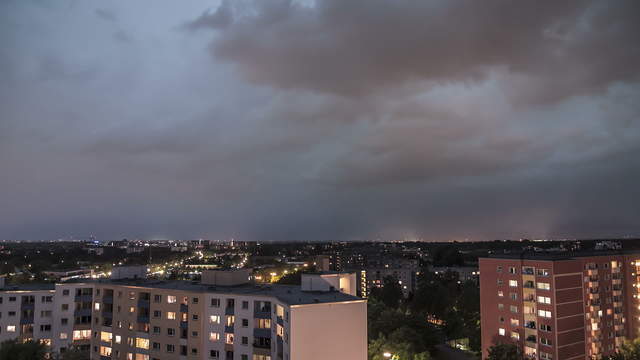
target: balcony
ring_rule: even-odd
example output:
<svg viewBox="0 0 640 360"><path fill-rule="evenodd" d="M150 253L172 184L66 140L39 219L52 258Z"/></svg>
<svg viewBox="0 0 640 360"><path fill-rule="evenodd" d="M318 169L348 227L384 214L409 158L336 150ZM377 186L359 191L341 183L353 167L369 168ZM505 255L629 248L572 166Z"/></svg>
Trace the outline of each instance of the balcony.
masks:
<svg viewBox="0 0 640 360"><path fill-rule="evenodd" d="M271 329L269 328L254 328L253 333L254 337L269 338L271 337Z"/></svg>
<svg viewBox="0 0 640 360"><path fill-rule="evenodd" d="M536 336L532 335L529 335L525 340L526 343L533 344L532 347L535 347L537 343L537 339ZM530 344L529 346L531 346Z"/></svg>
<svg viewBox="0 0 640 360"><path fill-rule="evenodd" d="M180 304L180 312L187 313L188 311L188 305L186 304Z"/></svg>
<svg viewBox="0 0 640 360"><path fill-rule="evenodd" d="M76 295L74 301L77 302L92 302L93 300L93 296L90 294L85 294L81 295Z"/></svg>
<svg viewBox="0 0 640 360"><path fill-rule="evenodd" d="M524 288L533 289L535 289L535 285L533 281L526 281L523 285Z"/></svg>
<svg viewBox="0 0 640 360"><path fill-rule="evenodd" d="M225 325L224 329L225 333L228 333L233 334L234 332L234 326L232 325L228 326L230 325Z"/></svg>
<svg viewBox="0 0 640 360"><path fill-rule="evenodd" d="M102 298L102 302L105 304L113 304L113 296L106 296L106 295Z"/></svg>
<svg viewBox="0 0 640 360"><path fill-rule="evenodd" d="M525 275L534 275L534 269L530 267L525 267L523 268L522 269L522 274Z"/></svg>
<svg viewBox="0 0 640 360"><path fill-rule="evenodd" d="M138 299L138 307L149 308L150 306L150 300L148 299Z"/></svg>
<svg viewBox="0 0 640 360"><path fill-rule="evenodd" d="M233 307L226 307L225 310L225 315L234 315L235 313L235 308Z"/></svg>
<svg viewBox="0 0 640 360"><path fill-rule="evenodd" d="M535 330L536 328L537 330L535 321L531 321L526 323L525 322L524 327L529 329L533 329Z"/></svg>
<svg viewBox="0 0 640 360"><path fill-rule="evenodd" d="M185 329L189 328L188 327L188 322L186 321L180 321L180 328Z"/></svg>

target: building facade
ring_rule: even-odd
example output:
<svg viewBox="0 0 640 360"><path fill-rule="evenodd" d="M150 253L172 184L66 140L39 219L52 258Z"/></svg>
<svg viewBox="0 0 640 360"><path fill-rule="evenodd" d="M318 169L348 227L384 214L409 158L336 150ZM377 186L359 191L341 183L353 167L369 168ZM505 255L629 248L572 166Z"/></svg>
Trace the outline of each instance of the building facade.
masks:
<svg viewBox="0 0 640 360"><path fill-rule="evenodd" d="M560 254L528 253L481 258L479 262L480 276L482 343L484 359L489 347L498 343L513 343L520 347L527 359L557 359L561 360L582 359L598 359L614 353L624 340L636 338L640 332L640 285L640 254L617 252L568 253Z"/></svg>
<svg viewBox="0 0 640 360"><path fill-rule="evenodd" d="M93 284L77 283L70 284L44 284L13 286L5 286L0 289L0 342L11 339L40 341L50 347L51 351L55 353L62 353L72 346L88 351L90 346L91 332L91 310L93 298Z"/></svg>
<svg viewBox="0 0 640 360"><path fill-rule="evenodd" d="M50 346L52 352L61 353L73 346L89 351L91 359L106 360L166 360L175 359L240 360L298 360L343 359L365 360L367 356L367 340L366 301L355 296L355 275L346 276L331 274L305 275L306 285L257 285L247 282L248 276L234 272L210 270L204 272L202 282L180 281L166 281L126 278L96 281L89 283L66 283L44 286L0 289L0 340L15 339L40 341Z"/></svg>

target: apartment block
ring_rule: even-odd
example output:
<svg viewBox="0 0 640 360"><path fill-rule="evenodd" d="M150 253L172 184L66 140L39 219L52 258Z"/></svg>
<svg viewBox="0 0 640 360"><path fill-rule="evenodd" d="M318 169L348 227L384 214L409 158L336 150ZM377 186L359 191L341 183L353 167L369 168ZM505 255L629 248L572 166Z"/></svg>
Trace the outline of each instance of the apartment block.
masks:
<svg viewBox="0 0 640 360"><path fill-rule="evenodd" d="M90 346L91 332L91 315L93 284L75 283L71 284L33 284L14 286L0 286L0 342L12 339L17 339L21 341L39 341L49 346L52 352L61 353L74 346L88 351Z"/></svg>
<svg viewBox="0 0 640 360"><path fill-rule="evenodd" d="M624 340L636 338L640 333L640 253L630 253L619 251L599 251L575 253L551 253L529 252L488 257L479 259L481 304L481 319L483 358L487 356L488 347L498 343L513 343L521 348L527 359L560 360L583 359L598 359L614 353Z"/></svg>
<svg viewBox="0 0 640 360"><path fill-rule="evenodd" d="M311 360L333 358L364 360L367 356L366 302L355 296L355 275L340 280L333 276L304 276L303 286L269 285L258 285L247 283L248 273L239 270L231 272L212 270L203 272L203 282L171 281L154 281L142 279L126 279L96 282L93 309L93 333L91 341L91 358L103 360L114 359L141 360L180 359L243 360Z"/></svg>

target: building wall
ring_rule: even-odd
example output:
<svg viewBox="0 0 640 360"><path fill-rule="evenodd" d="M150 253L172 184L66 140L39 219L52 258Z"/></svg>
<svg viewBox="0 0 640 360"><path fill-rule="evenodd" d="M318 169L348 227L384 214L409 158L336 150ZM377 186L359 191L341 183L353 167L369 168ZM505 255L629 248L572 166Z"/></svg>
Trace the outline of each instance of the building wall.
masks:
<svg viewBox="0 0 640 360"><path fill-rule="evenodd" d="M640 256L630 255L606 255L551 261L499 258L480 258L481 323L483 356L487 357L487 350L492 344L510 342L515 343L528 354L544 359L547 353L554 359L582 359L612 355L623 340L637 337L639 325L638 316L639 298L632 295L640 295L639 289L635 285L640 267ZM510 281L516 281L518 286L511 286ZM552 327L542 329L541 324Z"/></svg>
<svg viewBox="0 0 640 360"><path fill-rule="evenodd" d="M291 307L291 360L314 360L337 359L362 360L367 359L367 331L366 314L367 310L365 301L356 301L347 303L335 303L304 305L295 305Z"/></svg>

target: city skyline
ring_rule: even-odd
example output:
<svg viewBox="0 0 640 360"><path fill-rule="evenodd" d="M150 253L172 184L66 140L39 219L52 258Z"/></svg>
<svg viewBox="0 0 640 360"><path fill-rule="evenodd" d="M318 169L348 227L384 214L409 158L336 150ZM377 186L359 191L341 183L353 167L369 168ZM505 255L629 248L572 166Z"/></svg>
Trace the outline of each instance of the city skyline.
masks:
<svg viewBox="0 0 640 360"><path fill-rule="evenodd" d="M94 234L98 239L144 238L275 240L354 240L419 238L431 241L536 238L590 238L640 236L637 184L640 179L640 42L640 7L635 1L561 3L352 1L243 1L138 2L12 1L0 3L0 157L0 240L50 239Z"/></svg>

